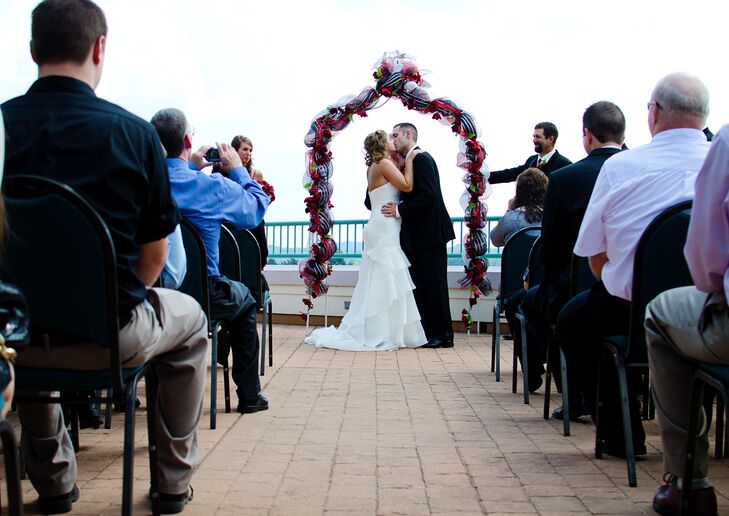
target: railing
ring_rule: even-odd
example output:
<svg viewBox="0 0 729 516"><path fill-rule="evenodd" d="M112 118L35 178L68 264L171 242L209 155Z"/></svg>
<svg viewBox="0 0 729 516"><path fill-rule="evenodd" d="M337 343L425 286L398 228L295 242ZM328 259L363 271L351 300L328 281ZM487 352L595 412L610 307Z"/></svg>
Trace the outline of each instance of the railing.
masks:
<svg viewBox="0 0 729 516"><path fill-rule="evenodd" d="M269 260L274 263L289 259L300 259L309 256L311 243L311 234L309 230L309 222L305 221L295 222L266 222L266 233L269 250ZM333 258L346 259L360 259L364 248L363 235L363 229L368 220L362 219L356 220L340 220L333 223L331 234L337 245L337 252ZM460 259L462 255L463 243L468 230L464 223L464 217L451 218L456 238L449 243L448 254L448 259ZM498 259L501 255L501 248L493 246L489 240L485 258ZM497 223L501 216L488 216L485 231L490 234L492 224Z"/></svg>

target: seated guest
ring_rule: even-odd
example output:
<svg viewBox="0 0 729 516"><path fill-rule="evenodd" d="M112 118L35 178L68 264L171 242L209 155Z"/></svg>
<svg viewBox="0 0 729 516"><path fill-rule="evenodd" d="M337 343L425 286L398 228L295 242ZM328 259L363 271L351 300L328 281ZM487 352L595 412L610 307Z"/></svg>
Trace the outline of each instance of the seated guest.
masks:
<svg viewBox="0 0 729 516"><path fill-rule="evenodd" d="M167 162L172 194L181 212L197 229L204 243L206 254L211 319L224 322L220 345L223 350L229 345L233 355L232 377L237 387L238 402L237 409L239 413L252 413L268 409L268 400L261 392L257 366L259 343L256 323L257 305L247 287L239 282L228 279L219 272L219 243L221 224L227 222L239 228L251 228L261 223L269 202L268 197L243 167L239 156L228 144L219 144L219 171L208 175L200 170L214 164L204 157L211 146L203 146L196 152L192 152L192 132L184 113L177 109L165 109L156 113L151 120L158 133L168 155Z"/></svg>
<svg viewBox="0 0 729 516"><path fill-rule="evenodd" d="M167 259L160 275L160 285L165 288L176 290L182 285L187 269L187 263L183 240L180 226L178 225L172 233L168 237Z"/></svg>
<svg viewBox="0 0 729 516"><path fill-rule="evenodd" d="M520 229L532 226L539 226L542 221L542 213L548 180L545 174L536 168L530 168L519 174L517 180L515 197L509 200L507 210L494 228L490 232L490 240L494 246L503 247L510 237Z"/></svg>
<svg viewBox="0 0 729 516"><path fill-rule="evenodd" d="M530 372L529 386L541 384L542 367L536 366L545 362L546 342L550 324L556 323L557 315L568 299L572 253L584 214L601 168L607 159L619 152L624 139L625 118L619 107L611 102L603 101L592 104L585 110L582 120L582 144L588 156L551 174L544 203L541 238L541 260L544 274L540 285L531 287L527 293L522 306L529 330L528 348ZM570 399L570 414L573 418L589 413L582 398ZM558 407L553 414L554 418L562 418L562 408ZM555 368L555 378L560 385L560 368ZM551 351L559 357L558 349L555 345Z"/></svg>
<svg viewBox="0 0 729 516"><path fill-rule="evenodd" d="M256 180L262 187L269 197L271 203L275 200L275 194L272 186L264 180L264 175L260 170L253 167L253 145L251 140L245 136L237 135L232 140L231 145L239 155L243 166L248 172L252 179ZM261 266L262 270L267 265L268 249L265 226L265 220L262 220L260 224L250 230L257 242L259 246L261 257ZM265 276L261 275L263 285L262 292L265 292L269 290ZM257 297L257 291L252 294ZM257 302L262 302L258 298Z"/></svg>
<svg viewBox="0 0 729 516"><path fill-rule="evenodd" d="M667 484L659 488L653 502L653 509L660 514L679 514L681 510L682 483L680 477L685 473L686 447L693 376L699 363L729 365L729 310L726 305L729 291L729 239L729 125L725 125L715 136L710 150L696 181L695 198L684 252L695 286L673 289L660 294L647 307L645 324L651 377L654 391L662 441L664 470L668 472ZM696 515L717 515L716 494L708 479L708 428L699 436L696 448L692 486L694 504L690 513Z"/></svg>
<svg viewBox="0 0 729 516"><path fill-rule="evenodd" d="M104 68L107 26L103 11L90 0L44 0L33 9L31 51L39 76L27 93L1 105L9 138L4 169L7 177L29 173L67 184L94 207L109 228L117 258L119 342L122 363L131 367L151 361L159 382L155 421L150 422L157 427L161 512L179 513L192 498L190 483L198 457L197 429L202 409L206 369L207 327L204 313L191 297L171 290L153 288L166 257L167 237L178 223L179 213L172 198L160 140L149 123L94 95ZM39 510L44 514L68 513L79 496L76 458L58 404L17 403L22 430L22 453L29 479L39 494ZM17 364L28 367L73 369L79 367L79 357L84 357L84 368L109 367L106 355L95 360L86 344L60 346L30 346L18 355Z"/></svg>
<svg viewBox="0 0 729 516"><path fill-rule="evenodd" d="M653 138L649 144L616 154L605 162L598 177L582 222L574 250L575 254L589 258L590 267L598 280L591 289L578 295L567 303L559 314L556 329L557 338L564 352L570 369L584 373L573 377L578 390L584 394L594 412L596 385L596 365L602 336L628 334L633 266L637 243L646 228L661 211L677 203L693 198L695 179L710 146L702 132L708 113L709 94L703 83L695 76L675 72L658 81L648 104L648 126ZM624 438L617 380L613 371L607 370L601 377L600 390L603 394L600 417L601 432L605 437L603 451L610 455L624 456ZM629 380L629 397L635 455L646 454L637 393L639 387Z"/></svg>
<svg viewBox="0 0 729 516"><path fill-rule="evenodd" d="M498 247L504 246L514 233L523 228L540 225L542 220L542 211L548 180L545 174L537 168L530 168L519 174L517 180L515 197L509 201L507 211L491 231L490 236L492 244ZM505 300L505 314L510 330L513 334L515 314L525 295L525 290L520 288ZM530 384L530 390L537 390L541 384L541 380ZM517 354L521 361L521 349L517 345ZM524 277L525 282L528 275L526 271Z"/></svg>

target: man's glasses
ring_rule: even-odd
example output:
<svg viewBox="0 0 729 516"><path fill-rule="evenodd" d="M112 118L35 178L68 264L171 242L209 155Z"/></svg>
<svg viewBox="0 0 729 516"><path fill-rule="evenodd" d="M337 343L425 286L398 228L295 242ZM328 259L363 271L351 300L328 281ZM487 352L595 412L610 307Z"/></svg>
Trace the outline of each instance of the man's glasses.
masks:
<svg viewBox="0 0 729 516"><path fill-rule="evenodd" d="M660 104L656 101L649 101L647 104L647 108L649 111L654 104L656 106L658 110L662 110L663 109Z"/></svg>

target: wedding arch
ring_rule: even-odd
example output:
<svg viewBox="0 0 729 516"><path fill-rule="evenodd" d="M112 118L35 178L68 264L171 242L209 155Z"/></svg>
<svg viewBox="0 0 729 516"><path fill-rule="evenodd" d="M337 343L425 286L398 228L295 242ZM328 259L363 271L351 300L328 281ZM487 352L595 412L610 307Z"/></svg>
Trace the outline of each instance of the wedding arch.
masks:
<svg viewBox="0 0 729 516"><path fill-rule="evenodd" d="M306 154L306 170L302 184L309 194L304 200L310 221L311 244L309 257L300 261L299 272L306 286L308 297L303 299L308 312L301 312L305 320L313 306L312 299L326 293L329 287L326 281L332 270L330 259L336 252L337 246L330 233L333 223L331 198L332 194L333 157L329 146L337 133L345 129L356 115L366 117L368 111L376 107L381 99L398 98L407 109L428 115L446 125L460 138L457 166L467 173L461 178L467 188L461 198L465 222L469 230L464 241L465 276L459 281L463 288L470 288L469 307L462 310L462 318L468 329L471 323L471 308L481 294L490 286L485 278L487 263L482 257L487 250L487 236L485 232L487 209L484 199L490 195L490 186L487 182L489 172L484 160L486 154L484 146L478 141L479 129L472 116L445 97L431 99L425 89L430 86L423 79L415 61L405 53L389 52L383 55L374 68L375 85L366 87L356 96L346 97L322 111L313 120L303 142L309 149Z"/></svg>

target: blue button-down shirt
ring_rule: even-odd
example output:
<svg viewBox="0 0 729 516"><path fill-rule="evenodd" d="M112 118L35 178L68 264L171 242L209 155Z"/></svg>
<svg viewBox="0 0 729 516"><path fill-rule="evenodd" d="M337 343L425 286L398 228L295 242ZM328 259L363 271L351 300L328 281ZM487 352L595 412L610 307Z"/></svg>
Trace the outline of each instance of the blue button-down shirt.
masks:
<svg viewBox="0 0 729 516"><path fill-rule="evenodd" d="M206 174L197 170L192 163L188 164L185 160L177 158L168 158L167 162L172 195L183 217L187 218L198 230L206 248L207 268L209 277L221 276L218 269L219 257L218 243L220 236L220 227L223 222L228 222L239 228L253 228L262 221L270 201L258 183L252 179L243 167L237 167L226 177L219 173Z"/></svg>

